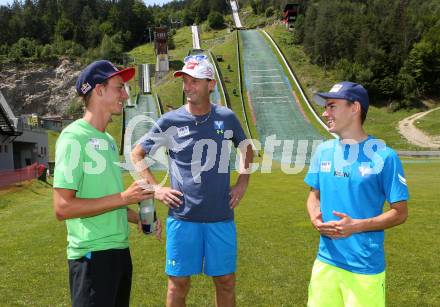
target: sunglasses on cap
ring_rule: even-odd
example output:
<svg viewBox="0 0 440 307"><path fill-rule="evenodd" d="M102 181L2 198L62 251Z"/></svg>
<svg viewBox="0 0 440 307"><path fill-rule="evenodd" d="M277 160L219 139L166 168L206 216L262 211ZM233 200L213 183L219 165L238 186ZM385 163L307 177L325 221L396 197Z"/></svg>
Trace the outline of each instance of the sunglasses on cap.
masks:
<svg viewBox="0 0 440 307"><path fill-rule="evenodd" d="M197 62L204 60L208 60L208 57L206 55L200 54L196 54L198 55L194 55L186 56L184 59L184 63L186 63L192 60L199 61Z"/></svg>

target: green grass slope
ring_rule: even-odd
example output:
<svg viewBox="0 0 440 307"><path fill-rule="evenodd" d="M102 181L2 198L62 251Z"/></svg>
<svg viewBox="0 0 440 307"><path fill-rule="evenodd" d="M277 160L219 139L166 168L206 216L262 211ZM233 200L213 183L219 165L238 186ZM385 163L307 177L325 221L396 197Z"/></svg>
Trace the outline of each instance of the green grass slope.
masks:
<svg viewBox="0 0 440 307"><path fill-rule="evenodd" d="M415 122L415 126L420 129L432 136L440 136L440 109L433 111L423 117Z"/></svg>

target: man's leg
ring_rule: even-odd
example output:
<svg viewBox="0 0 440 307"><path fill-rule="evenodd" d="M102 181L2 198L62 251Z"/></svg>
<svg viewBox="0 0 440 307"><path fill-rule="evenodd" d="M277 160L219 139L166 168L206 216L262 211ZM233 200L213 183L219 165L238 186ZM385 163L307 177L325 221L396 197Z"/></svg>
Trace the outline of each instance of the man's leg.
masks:
<svg viewBox="0 0 440 307"><path fill-rule="evenodd" d="M123 272L121 259L121 255L125 255L125 258L129 257L129 253L128 249L119 250L111 249L110 250L98 251L90 253L84 257L76 260L69 260L69 267L71 291L72 306L128 306L131 284L131 271L129 276L127 275L124 280L124 285L121 285ZM131 261L124 264L131 269Z"/></svg>
<svg viewBox="0 0 440 307"><path fill-rule="evenodd" d="M358 274L345 271L343 274L343 278L341 283L341 287L344 300L345 306L362 307L386 307L385 286L385 272L370 275L364 274Z"/></svg>
<svg viewBox="0 0 440 307"><path fill-rule="evenodd" d="M231 307L235 306L235 273L225 275L212 277L215 285L216 295L216 307Z"/></svg>
<svg viewBox="0 0 440 307"><path fill-rule="evenodd" d="M132 279L132 264L131 257L129 249L125 249L118 252L120 252L118 264L120 267L120 278L119 282L118 289L115 301L115 306L122 307L128 307L129 305L131 289Z"/></svg>
<svg viewBox="0 0 440 307"><path fill-rule="evenodd" d="M203 240L201 228L201 223L196 223L180 221L168 216L167 221L166 261L166 266L165 271L168 276L167 306L185 306L185 299L188 293L190 286L190 276L202 273L203 259Z"/></svg>
<svg viewBox="0 0 440 307"><path fill-rule="evenodd" d="M89 276L90 268L90 261L84 257L76 260L68 260L69 270L69 281L70 287L71 303L73 307L82 306L88 306L92 304L92 298L90 293L91 285L91 280Z"/></svg>
<svg viewBox="0 0 440 307"><path fill-rule="evenodd" d="M190 277L182 277L168 276L167 302L166 307L181 307L186 306L186 297L189 291L190 287Z"/></svg>
<svg viewBox="0 0 440 307"><path fill-rule="evenodd" d="M204 230L205 262L204 270L205 274L213 277L216 293L216 306L220 307L227 306L235 306L235 278L237 251L236 230L234 221L227 221L225 222L207 223L203 225Z"/></svg>
<svg viewBox="0 0 440 307"><path fill-rule="evenodd" d="M341 281L341 277L340 275L341 269L335 267L317 260L315 260L312 271L311 278L308 290L308 300L307 307L344 307L344 302L342 292L340 288Z"/></svg>

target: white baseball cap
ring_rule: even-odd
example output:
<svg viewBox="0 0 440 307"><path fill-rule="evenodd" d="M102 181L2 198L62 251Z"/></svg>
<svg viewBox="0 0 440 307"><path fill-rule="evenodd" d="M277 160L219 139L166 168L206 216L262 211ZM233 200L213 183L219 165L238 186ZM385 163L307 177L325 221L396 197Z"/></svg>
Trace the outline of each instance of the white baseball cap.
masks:
<svg viewBox="0 0 440 307"><path fill-rule="evenodd" d="M213 65L204 58L202 58L195 56L190 56L185 59L185 64L182 69L174 73L174 77L181 77L184 73L194 78L201 79L208 79L213 80L215 79L214 74L214 69Z"/></svg>

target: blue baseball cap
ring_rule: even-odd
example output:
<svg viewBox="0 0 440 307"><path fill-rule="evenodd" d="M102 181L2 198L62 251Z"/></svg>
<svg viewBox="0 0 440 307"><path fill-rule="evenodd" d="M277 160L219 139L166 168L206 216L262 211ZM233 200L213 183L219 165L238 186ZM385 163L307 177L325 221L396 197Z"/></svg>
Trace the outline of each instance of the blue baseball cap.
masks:
<svg viewBox="0 0 440 307"><path fill-rule="evenodd" d="M135 72L135 68L128 68L120 70L113 64L109 61L105 60L98 60L88 65L81 73L77 80L76 85L76 91L80 96L84 96L94 89L97 84L101 84L106 80L117 75L121 76L124 82L128 81L134 76Z"/></svg>
<svg viewBox="0 0 440 307"><path fill-rule="evenodd" d="M343 99L351 101L358 101L363 109L367 112L369 107L369 98L367 90L363 86L359 84L347 81L343 81L336 84L331 88L329 92L322 92L316 93L313 97L314 101L318 104L322 106L326 106L326 99Z"/></svg>

